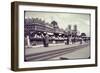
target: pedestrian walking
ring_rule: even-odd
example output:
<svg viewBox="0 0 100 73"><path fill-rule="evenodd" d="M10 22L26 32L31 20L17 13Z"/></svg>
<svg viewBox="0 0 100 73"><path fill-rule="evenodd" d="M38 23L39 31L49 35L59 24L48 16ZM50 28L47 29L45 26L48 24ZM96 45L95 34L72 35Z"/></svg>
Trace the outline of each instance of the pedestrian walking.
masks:
<svg viewBox="0 0 100 73"><path fill-rule="evenodd" d="M82 38L80 38L80 44L82 44Z"/></svg>
<svg viewBox="0 0 100 73"><path fill-rule="evenodd" d="M49 41L49 37L46 33L43 38L43 41L44 47L48 47Z"/></svg>
<svg viewBox="0 0 100 73"><path fill-rule="evenodd" d="M65 44L68 45L69 45L69 38L65 39Z"/></svg>

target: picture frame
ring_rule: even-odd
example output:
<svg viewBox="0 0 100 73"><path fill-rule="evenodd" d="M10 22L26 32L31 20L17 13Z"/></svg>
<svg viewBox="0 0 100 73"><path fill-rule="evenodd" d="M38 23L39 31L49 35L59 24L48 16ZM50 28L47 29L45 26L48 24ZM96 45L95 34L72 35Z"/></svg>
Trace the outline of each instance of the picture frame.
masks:
<svg viewBox="0 0 100 73"><path fill-rule="evenodd" d="M56 69L67 68L88 67L97 66L97 6L93 6L77 5L62 4L44 3L26 2L22 2L16 1L11 3L11 70L15 71L19 71L38 70ZM81 56L80 52L81 53L84 51L77 52L79 51L75 52L78 54L77 56L74 51L73 52L69 50L71 53L72 54L67 55L67 58L63 53L62 55L61 51L66 54L68 50L66 52L65 49L57 51L60 46L62 47L66 47L65 46L57 45L56 44L57 49L55 50L51 50L55 48L52 48L50 47L51 41L53 45L59 41L64 43L64 45L67 43L67 46L71 45L69 46L72 46L67 48L69 48L73 50L78 48L79 46L82 48L88 44L89 48L88 47L89 50L85 56L84 58L85 51ZM45 34L53 33L53 35L52 36L57 36L55 39L60 39L57 41L52 37L49 35L49 40L49 44L43 41L44 41L48 41L48 39L46 40L45 40L48 37L43 36L44 38L45 39L43 40L42 39L42 47L37 47L36 45L40 44L40 39L39 42L36 42L38 40L36 40L37 38L30 40L32 39L28 36L26 36L27 34L31 36L31 33L33 33L33 35L36 35L43 33L43 35L47 35ZM52 25L51 27L52 29L47 28L46 25L49 25L54 23L55 24L59 24L59 26L55 27L57 29L52 28ZM34 26L34 27L28 24L36 25L39 24L45 24L45 25L44 29L41 25L41 27ZM68 23L75 24L73 23L77 24L75 26L73 25L75 29L71 30L71 26L66 24L70 24ZM79 30L79 34L72 35L74 31ZM63 27L67 27L68 25L68 29L66 33ZM78 41L78 46L75 47L75 44L73 47L73 43L77 43ZM63 30L62 29L58 28L62 26ZM73 38L75 38L75 41L72 41ZM68 31L72 33L69 35ZM52 39L54 40L51 40L50 41L50 37ZM85 32L86 33L81 33L81 32ZM34 45L34 40L35 42L35 46ZM31 43L31 48L30 45L30 41ZM27 43L27 47L26 45L25 43ZM44 49L45 51L41 50ZM76 55L75 57L72 56ZM45 50L49 49L48 50L48 51ZM37 22L35 23L32 22ZM76 26L81 26L79 27ZM81 27L86 27L84 28ZM43 44L43 43L44 43L44 47ZM63 42L62 40L63 38ZM86 42L85 40L86 38ZM79 56L80 54L80 58Z"/></svg>

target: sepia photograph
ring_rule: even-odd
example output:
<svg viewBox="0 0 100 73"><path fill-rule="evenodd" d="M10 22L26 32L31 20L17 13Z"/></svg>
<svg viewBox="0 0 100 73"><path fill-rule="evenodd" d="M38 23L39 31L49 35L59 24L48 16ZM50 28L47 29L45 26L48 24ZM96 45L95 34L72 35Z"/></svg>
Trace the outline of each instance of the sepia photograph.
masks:
<svg viewBox="0 0 100 73"><path fill-rule="evenodd" d="M78 13L59 12L52 12L34 11L24 11L24 48L25 52L24 55L24 60L25 62L30 61L43 61L60 60L68 60L85 59L89 59L91 58L90 51L91 50L90 45L91 36L90 32L91 32L90 28L91 26L90 21L91 23L91 16L90 14Z"/></svg>

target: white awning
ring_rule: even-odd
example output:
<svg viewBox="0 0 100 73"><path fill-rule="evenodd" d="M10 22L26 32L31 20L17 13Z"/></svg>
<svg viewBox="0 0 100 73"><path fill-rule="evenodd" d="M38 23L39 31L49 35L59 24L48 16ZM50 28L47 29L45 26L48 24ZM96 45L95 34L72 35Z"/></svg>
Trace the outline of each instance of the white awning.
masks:
<svg viewBox="0 0 100 73"><path fill-rule="evenodd" d="M53 33L46 33L49 35L53 35Z"/></svg>

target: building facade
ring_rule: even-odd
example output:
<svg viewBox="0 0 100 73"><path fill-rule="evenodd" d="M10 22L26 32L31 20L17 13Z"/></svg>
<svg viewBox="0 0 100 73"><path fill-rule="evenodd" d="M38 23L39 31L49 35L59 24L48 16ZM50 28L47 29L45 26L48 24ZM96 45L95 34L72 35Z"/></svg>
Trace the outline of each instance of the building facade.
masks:
<svg viewBox="0 0 100 73"><path fill-rule="evenodd" d="M31 45L43 44L43 37L46 35L48 35L49 43L53 43L55 41L57 43L65 43L63 42L67 40L67 37L69 39L73 39L71 38L78 39L76 38L80 36L76 33L78 33L77 25L74 25L74 29L72 31L71 26L72 25L68 25L68 26L67 30L61 29L59 27L57 22L55 21L53 21L50 23L45 22L45 21L38 18L26 18L24 22L24 36L26 40L27 36L29 37L28 42L29 45L29 41Z"/></svg>

